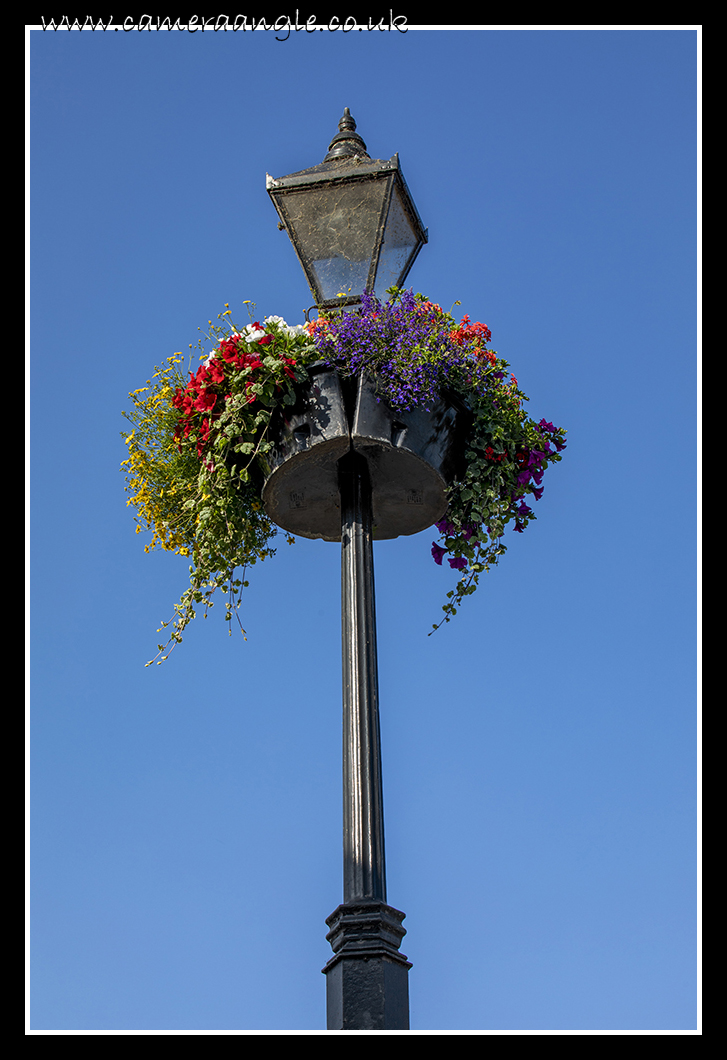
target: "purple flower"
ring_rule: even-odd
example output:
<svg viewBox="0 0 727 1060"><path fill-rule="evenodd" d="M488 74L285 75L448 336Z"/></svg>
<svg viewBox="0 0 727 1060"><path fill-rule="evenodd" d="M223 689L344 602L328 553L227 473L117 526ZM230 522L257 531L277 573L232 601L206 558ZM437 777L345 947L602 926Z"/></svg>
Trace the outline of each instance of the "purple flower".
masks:
<svg viewBox="0 0 727 1060"><path fill-rule="evenodd" d="M471 352L454 341L450 333L450 323L444 315L422 312L420 303L412 291L402 291L396 300L383 303L370 294L363 295L361 313L344 313L340 318L330 321L326 329L314 337L324 361L353 375L366 368L377 373L382 394L394 407L404 410L415 407L430 408L442 390L459 381L470 365ZM422 349L432 349L438 355L431 360L422 359Z"/></svg>
<svg viewBox="0 0 727 1060"><path fill-rule="evenodd" d="M544 490L544 488L542 487L538 489L533 489L533 496L534 494L536 500L542 499L541 498L543 494Z"/></svg>
<svg viewBox="0 0 727 1060"><path fill-rule="evenodd" d="M447 550L433 542L431 552L433 556L435 561L438 565L442 565L442 560Z"/></svg>
<svg viewBox="0 0 727 1060"><path fill-rule="evenodd" d="M517 478L518 485L526 485L529 483L531 476L531 472L527 469L520 472Z"/></svg>
<svg viewBox="0 0 727 1060"><path fill-rule="evenodd" d="M455 558L451 558L448 560L449 564L453 569L462 570L467 567L467 559L463 557L457 557Z"/></svg>
<svg viewBox="0 0 727 1060"><path fill-rule="evenodd" d="M435 524L438 530L445 536L454 536L455 530L454 525L445 518Z"/></svg>

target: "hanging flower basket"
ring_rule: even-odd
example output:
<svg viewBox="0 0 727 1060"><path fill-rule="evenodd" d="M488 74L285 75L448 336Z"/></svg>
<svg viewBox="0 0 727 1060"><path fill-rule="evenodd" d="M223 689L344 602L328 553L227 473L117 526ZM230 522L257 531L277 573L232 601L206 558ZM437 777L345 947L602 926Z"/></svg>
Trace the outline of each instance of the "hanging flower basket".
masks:
<svg viewBox="0 0 727 1060"><path fill-rule="evenodd" d="M341 541L341 518L337 461L352 448L367 458L373 498L373 538L378 541L418 533L444 517L448 504L448 488L455 479L455 467L463 467L461 456L472 416L453 394L439 398L431 409L395 410L380 393L381 386L377 376L364 371L350 377L324 363L308 367L308 379L295 386L296 403L278 408L272 418L269 433L273 449L259 461L266 475L261 495L265 511L277 525L294 535L331 541Z"/></svg>
<svg viewBox="0 0 727 1060"><path fill-rule="evenodd" d="M337 461L352 447L367 457L372 485L374 539L415 534L436 523L439 540L430 545L435 564L447 559L460 578L447 595L442 622L450 621L464 596L474 593L479 577L507 551L503 538L508 523L519 533L536 517L526 500L541 498L543 473L565 447L565 432L543 419L536 423L522 410L525 399L507 363L489 348L490 329L465 317L460 322L420 295L392 289L388 303L366 296L359 313L334 312L306 325L290 326L274 315L238 330L226 308L208 334L211 352L200 339L204 362L186 378L181 374L182 353L171 356L144 388L132 392L133 410L125 414L134 429L124 436L130 452L122 465L138 531L152 532L146 551L159 547L191 558L190 585L175 608L170 637L151 662L165 660L200 605L206 613L217 590L226 594L226 620L237 616L248 568L274 554L273 539L281 528L291 543L295 535L338 542L341 535Z"/></svg>

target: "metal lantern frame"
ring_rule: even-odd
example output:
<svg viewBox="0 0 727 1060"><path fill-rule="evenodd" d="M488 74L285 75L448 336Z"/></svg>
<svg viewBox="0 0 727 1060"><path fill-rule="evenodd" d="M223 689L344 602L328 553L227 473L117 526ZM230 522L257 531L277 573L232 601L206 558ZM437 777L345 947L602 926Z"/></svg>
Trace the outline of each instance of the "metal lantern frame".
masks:
<svg viewBox="0 0 727 1060"><path fill-rule="evenodd" d="M375 292L383 256L394 243L393 229L398 225L408 225L412 241L402 243L402 261L393 265L387 286L402 286L421 248L428 240L428 233L423 225L403 175L397 153L387 160L371 159L361 138L355 131L356 126L347 107L323 163L277 179L266 175L266 187L280 219L278 227L287 231L309 284L317 308L324 309L360 305L362 292ZM326 291L316 266L312 246L326 242L326 232L321 232L318 222L322 215L316 213L316 206L328 193L346 197L349 203L357 204L369 199L374 214L378 205L378 217L367 233L357 233L356 206L348 207L346 237L349 243L361 238L357 250L366 252L355 260L368 262L365 281L357 285L362 289L349 294L338 292L333 296ZM342 263L347 260L344 254L339 259ZM296 217L293 204L299 207Z"/></svg>

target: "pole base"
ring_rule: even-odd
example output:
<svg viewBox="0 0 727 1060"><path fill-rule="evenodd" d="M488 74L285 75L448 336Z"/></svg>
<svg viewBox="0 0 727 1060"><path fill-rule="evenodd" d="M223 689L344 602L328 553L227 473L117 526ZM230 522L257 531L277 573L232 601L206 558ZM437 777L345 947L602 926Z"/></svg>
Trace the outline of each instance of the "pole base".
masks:
<svg viewBox="0 0 727 1060"><path fill-rule="evenodd" d="M412 964L398 950L399 943L406 931L401 925L404 914L382 902L373 901L342 904L326 921L331 929L327 937L336 953L322 970L327 978L327 1029L409 1030L408 971Z"/></svg>

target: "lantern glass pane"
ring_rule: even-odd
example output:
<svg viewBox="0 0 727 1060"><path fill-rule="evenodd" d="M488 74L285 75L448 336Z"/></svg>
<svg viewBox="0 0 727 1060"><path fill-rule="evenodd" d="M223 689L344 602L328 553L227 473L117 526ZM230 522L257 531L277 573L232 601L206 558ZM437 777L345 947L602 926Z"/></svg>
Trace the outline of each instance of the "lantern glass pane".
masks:
<svg viewBox="0 0 727 1060"><path fill-rule="evenodd" d="M387 181L381 179L319 185L310 188L291 189L284 194L285 206L310 283L318 301L334 299L342 295L360 295L365 289L376 242Z"/></svg>
<svg viewBox="0 0 727 1060"><path fill-rule="evenodd" d="M398 184L394 184L385 230L384 241L381 250L375 284L375 295L382 300L387 289L398 284L412 255L416 250L419 240L415 229L403 204Z"/></svg>

